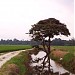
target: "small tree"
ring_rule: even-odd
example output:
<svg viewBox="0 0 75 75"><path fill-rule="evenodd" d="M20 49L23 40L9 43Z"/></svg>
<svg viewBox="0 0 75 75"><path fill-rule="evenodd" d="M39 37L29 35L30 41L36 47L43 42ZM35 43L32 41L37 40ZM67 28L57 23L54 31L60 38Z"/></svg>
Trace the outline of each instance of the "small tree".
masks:
<svg viewBox="0 0 75 75"><path fill-rule="evenodd" d="M48 59L48 63L49 63L48 67L49 73L50 71L50 54L51 50L50 45L51 47L50 43L51 45L51 38L53 38L55 34L56 35L63 35L67 36L70 35L69 31L64 23L62 23L58 20L54 18L48 18L50 19L41 20L37 23L33 25L32 26L32 27L29 32L30 32L31 35L34 40L38 41L42 41L43 50L46 52L46 56L44 58L43 65L43 69L44 67L45 59L47 58ZM47 47L47 48L46 49L46 47Z"/></svg>

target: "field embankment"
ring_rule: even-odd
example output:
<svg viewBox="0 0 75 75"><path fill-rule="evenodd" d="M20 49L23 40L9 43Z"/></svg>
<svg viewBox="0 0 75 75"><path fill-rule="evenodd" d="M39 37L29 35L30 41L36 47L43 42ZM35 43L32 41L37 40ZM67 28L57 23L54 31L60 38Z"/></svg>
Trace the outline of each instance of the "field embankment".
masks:
<svg viewBox="0 0 75 75"><path fill-rule="evenodd" d="M51 46L55 49L58 49L59 50L71 53L75 55L75 46Z"/></svg>
<svg viewBox="0 0 75 75"><path fill-rule="evenodd" d="M57 62L58 62L63 65L63 67L73 73L75 73L75 65L74 67L75 63L75 46L53 46L54 50L52 50L51 54L51 58Z"/></svg>

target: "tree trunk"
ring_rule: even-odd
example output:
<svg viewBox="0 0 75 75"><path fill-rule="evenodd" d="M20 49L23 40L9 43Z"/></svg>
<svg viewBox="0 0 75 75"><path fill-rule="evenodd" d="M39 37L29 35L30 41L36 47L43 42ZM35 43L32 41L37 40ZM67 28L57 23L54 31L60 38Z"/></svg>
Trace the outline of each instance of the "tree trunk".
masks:
<svg viewBox="0 0 75 75"><path fill-rule="evenodd" d="M51 72L50 69L50 37L49 35L49 39L48 43L49 41L48 53L48 63L49 63L48 67L49 73Z"/></svg>
<svg viewBox="0 0 75 75"><path fill-rule="evenodd" d="M49 42L48 47L48 51L46 51L45 44L45 40L43 38L43 47L47 55L48 59L48 68L49 74L51 72L50 69L50 46L51 40L50 42L50 37L49 35L48 44ZM45 65L43 63L43 69ZM45 60L44 59L44 61L45 61Z"/></svg>
<svg viewBox="0 0 75 75"><path fill-rule="evenodd" d="M44 69L45 65L45 61L47 57L47 54L44 58L43 62L43 66L42 71Z"/></svg>
<svg viewBox="0 0 75 75"><path fill-rule="evenodd" d="M45 47L45 40L46 39L42 38L43 39L43 43L42 41L44 50L47 54L47 51Z"/></svg>

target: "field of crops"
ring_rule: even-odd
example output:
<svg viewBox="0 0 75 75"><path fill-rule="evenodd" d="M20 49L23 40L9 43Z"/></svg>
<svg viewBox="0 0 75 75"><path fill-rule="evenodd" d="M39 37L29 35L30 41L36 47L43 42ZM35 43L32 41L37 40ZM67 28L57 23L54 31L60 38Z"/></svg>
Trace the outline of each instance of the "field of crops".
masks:
<svg viewBox="0 0 75 75"><path fill-rule="evenodd" d="M51 59L52 59L56 61L57 62L59 62L60 61L60 64L63 65L64 68L69 71L73 73L75 73L73 70L74 68L75 70L74 64L75 64L74 60L75 60L74 56L75 54L75 46L52 46L51 48L57 49L55 51L59 50L64 51L70 52L64 56L62 61L61 62L60 59L56 57L55 58L52 54ZM4 65L4 69L2 66L0 73L0 75L4 75L1 73L7 73L4 71L7 71L7 69L6 64L8 67L8 64L14 64L18 66L19 68L20 66L20 75L24 75L28 68L28 65L26 68L25 64L22 64L26 62L26 66L29 60L30 60L28 54L27 55L25 51L25 53L23 52L21 53L19 53L21 54L17 56L19 57L15 57L13 58ZM32 47L28 45L0 45L0 52L5 52L19 50L28 49ZM8 71L9 72L10 68ZM28 53L28 52L27 51L27 53ZM70 62L71 62L71 63L70 64ZM68 65L69 65L69 66L68 67ZM28 72L29 72L29 71L28 70ZM19 74L18 73L18 75L19 75ZM26 75L27 75L27 74L26 73Z"/></svg>
<svg viewBox="0 0 75 75"><path fill-rule="evenodd" d="M53 48L62 50L63 51L67 51L71 53L74 53L75 56L75 46L52 46Z"/></svg>
<svg viewBox="0 0 75 75"><path fill-rule="evenodd" d="M27 49L31 48L31 46L27 45L0 45L0 53L3 52L7 52L14 51Z"/></svg>

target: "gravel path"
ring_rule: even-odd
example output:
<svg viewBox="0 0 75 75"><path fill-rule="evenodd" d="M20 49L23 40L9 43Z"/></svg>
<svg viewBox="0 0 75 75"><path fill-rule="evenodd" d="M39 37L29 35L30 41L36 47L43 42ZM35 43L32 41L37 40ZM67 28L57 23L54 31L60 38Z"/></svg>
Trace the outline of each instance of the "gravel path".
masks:
<svg viewBox="0 0 75 75"><path fill-rule="evenodd" d="M17 55L21 52L25 50L21 50L19 51L15 51L4 54L0 56L0 69L4 63L5 63L13 57Z"/></svg>

